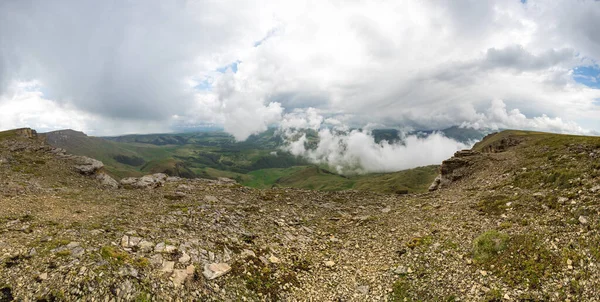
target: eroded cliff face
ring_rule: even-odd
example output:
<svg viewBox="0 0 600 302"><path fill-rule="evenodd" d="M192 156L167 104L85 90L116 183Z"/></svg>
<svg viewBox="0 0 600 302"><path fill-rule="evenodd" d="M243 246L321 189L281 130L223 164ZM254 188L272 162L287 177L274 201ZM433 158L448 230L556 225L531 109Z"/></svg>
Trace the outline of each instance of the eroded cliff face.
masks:
<svg viewBox="0 0 600 302"><path fill-rule="evenodd" d="M23 137L35 139L38 138L37 133L35 130L28 128L21 128L19 129L14 130L14 131L17 136L21 136Z"/></svg>
<svg viewBox="0 0 600 302"><path fill-rule="evenodd" d="M471 150L462 150L455 153L453 157L447 160L443 161L440 167L440 173L436 178L429 188L429 191L434 191L447 186L469 174L469 168L476 160L481 159L483 154L505 152L510 148L518 145L523 141L518 137L506 137L498 138L498 133L493 133L486 136L482 141L477 143Z"/></svg>
<svg viewBox="0 0 600 302"><path fill-rule="evenodd" d="M440 173L429 188L429 191L434 191L441 188L446 186L453 182L458 180L464 177L468 172L468 168L473 164L472 158L477 157L482 154L479 152L468 150L463 150L455 153L453 157L447 160L443 161L440 167Z"/></svg>

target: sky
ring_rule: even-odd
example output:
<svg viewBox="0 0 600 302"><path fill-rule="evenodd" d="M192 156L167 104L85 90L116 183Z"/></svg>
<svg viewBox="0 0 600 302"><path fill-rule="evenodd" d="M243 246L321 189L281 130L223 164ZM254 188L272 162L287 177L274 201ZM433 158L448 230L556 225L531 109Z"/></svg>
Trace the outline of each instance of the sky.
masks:
<svg viewBox="0 0 600 302"><path fill-rule="evenodd" d="M42 130L72 128L96 135L179 131L200 126L222 127L240 140L284 121L287 114L315 109L322 116L355 127L373 123L383 127L432 130L457 125L486 128L529 128L548 131L591 134L600 131L600 36L600 2L591 0L513 1L441 1L221 1L204 0L152 1L8 1L0 1L0 130L27 126Z"/></svg>
<svg viewBox="0 0 600 302"><path fill-rule="evenodd" d="M301 127L318 129L393 128L408 130L432 130L455 126L488 129L508 128L597 135L600 131L600 0L488 0L364 1L176 0L170 1L0 0L0 129L30 127L43 131L72 128L94 135L115 135L133 133L179 132L200 127L221 127L241 141L270 127L279 127L284 132Z"/></svg>

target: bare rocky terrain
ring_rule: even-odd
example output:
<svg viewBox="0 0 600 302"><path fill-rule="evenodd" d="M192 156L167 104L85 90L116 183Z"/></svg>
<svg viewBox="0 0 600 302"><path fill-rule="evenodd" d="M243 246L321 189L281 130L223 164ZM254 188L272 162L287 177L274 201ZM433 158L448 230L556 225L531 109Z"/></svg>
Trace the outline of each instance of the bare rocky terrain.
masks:
<svg viewBox="0 0 600 302"><path fill-rule="evenodd" d="M429 193L397 195L352 191L322 192L293 189L253 190L229 180L182 179L158 175L115 181L103 173L101 164L49 146L32 131L27 129L0 133L0 301L421 301L600 301L600 138L508 131L488 136L468 152L460 152L442 165L440 176Z"/></svg>

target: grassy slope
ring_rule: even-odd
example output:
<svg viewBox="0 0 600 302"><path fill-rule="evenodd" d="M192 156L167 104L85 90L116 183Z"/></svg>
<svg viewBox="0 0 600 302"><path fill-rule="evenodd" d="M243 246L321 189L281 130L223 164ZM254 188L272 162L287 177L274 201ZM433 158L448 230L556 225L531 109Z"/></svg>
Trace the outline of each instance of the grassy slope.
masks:
<svg viewBox="0 0 600 302"><path fill-rule="evenodd" d="M0 140L7 139L15 136L15 131L13 130L9 130L5 131L1 131L0 134Z"/></svg>
<svg viewBox="0 0 600 302"><path fill-rule="evenodd" d="M236 143L230 135L220 132L169 134L132 135L110 138L89 137L82 133L66 130L53 137L55 144L75 154L88 156L101 160L106 166L108 171L117 178L160 172L188 177L216 178L221 177L233 178L244 185L256 188L269 188L275 186L334 191L353 189L392 193L402 189L411 192L424 192L437 174L437 168L433 166L392 173L374 174L346 177L327 171L326 167L307 166L307 163L292 156L280 152L275 156L270 153L276 149L277 141L272 132L250 137L248 141ZM115 160L116 156L135 158L142 163L134 166Z"/></svg>
<svg viewBox="0 0 600 302"><path fill-rule="evenodd" d="M402 190L407 190L410 192L425 192L438 174L438 170L439 166L435 165L431 165L429 166L419 167L392 173L374 174L357 177L353 189L381 192L391 193Z"/></svg>
<svg viewBox="0 0 600 302"><path fill-rule="evenodd" d="M264 169L253 171L247 174L248 178L243 180L242 184L250 187L259 188L269 188L274 186L289 187L330 191L336 191L350 189L388 193L392 193L403 190L407 190L410 192L425 192L438 173L438 166L432 165L391 173L371 174L348 177L345 177L315 166L300 166L281 169L277 168L271 169Z"/></svg>
<svg viewBox="0 0 600 302"><path fill-rule="evenodd" d="M508 139L517 139L521 141L518 147L522 171L510 180L510 184L520 188L529 189L537 187L552 189L566 189L582 185L591 188L591 184L582 183L585 177L595 178L600 176L600 163L597 159L590 162L590 155L593 150L600 148L600 137L555 134L539 132L509 130L499 133L489 137L474 146L473 150L481 150L489 146Z"/></svg>
<svg viewBox="0 0 600 302"><path fill-rule="evenodd" d="M285 168L273 168L257 170L248 173L247 175L249 176L242 184L246 186L257 188L269 188L273 186L277 181L279 179L283 177L288 176L306 168L307 167L301 166Z"/></svg>
<svg viewBox="0 0 600 302"><path fill-rule="evenodd" d="M286 176L280 178L274 183L278 186L300 188L315 190L335 191L338 190L351 189L354 183L353 181L345 177L328 171L315 166L310 166L294 172Z"/></svg>
<svg viewBox="0 0 600 302"><path fill-rule="evenodd" d="M110 173L117 177L135 176L143 174L138 167L121 163L115 160L115 156L121 155L122 156L137 157L142 158L145 162L172 157L172 152L167 148L145 144L130 144L118 143L100 138L84 136L86 135L69 134L68 139L59 141L56 145L69 151L69 153L91 157L99 160L103 162Z"/></svg>

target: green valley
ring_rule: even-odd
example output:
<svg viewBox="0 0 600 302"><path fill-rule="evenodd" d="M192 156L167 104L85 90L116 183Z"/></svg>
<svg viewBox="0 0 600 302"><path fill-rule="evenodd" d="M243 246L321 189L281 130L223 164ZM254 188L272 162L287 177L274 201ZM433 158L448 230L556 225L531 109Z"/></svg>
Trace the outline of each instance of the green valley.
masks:
<svg viewBox="0 0 600 302"><path fill-rule="evenodd" d="M48 143L56 147L62 148L73 154L88 156L102 161L105 165L107 172L116 178L120 178L155 173L164 173L185 178L200 178L215 179L222 177L234 179L242 185L257 188L286 187L330 191L346 190L351 189L390 193L424 192L437 174L438 166L428 166L397 172L346 176L330 171L327 166L318 166L310 163L304 159L281 150L282 138L275 134L275 128L258 135L254 135L245 141L238 142L229 134L217 131L171 134L128 135L115 137L93 137L77 131L69 130L54 131L44 134ZM379 140L395 141L399 132L393 130L379 130L374 132ZM314 133L308 133L310 140L315 142L316 138Z"/></svg>

